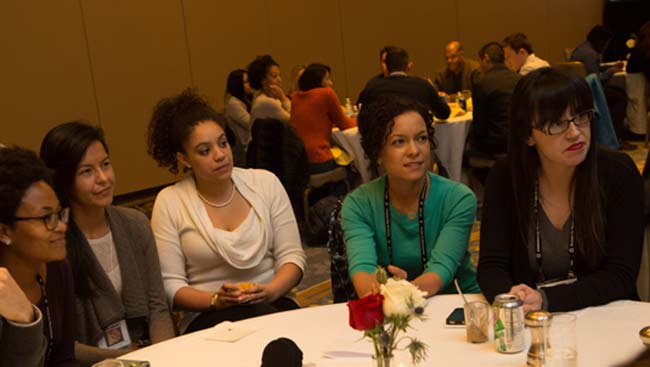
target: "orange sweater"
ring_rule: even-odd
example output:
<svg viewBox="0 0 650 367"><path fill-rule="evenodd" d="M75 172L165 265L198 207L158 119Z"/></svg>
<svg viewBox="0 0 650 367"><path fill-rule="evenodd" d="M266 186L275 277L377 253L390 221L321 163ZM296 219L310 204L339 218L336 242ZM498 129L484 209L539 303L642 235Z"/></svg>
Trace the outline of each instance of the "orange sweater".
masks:
<svg viewBox="0 0 650 367"><path fill-rule="evenodd" d="M292 108L290 122L305 145L309 162L312 163L321 163L333 159L330 149L330 145L329 140L332 128L335 126L342 130L348 129L356 126L356 122L343 113L339 99L331 88L322 87L312 89L308 91L295 91L292 97Z"/></svg>

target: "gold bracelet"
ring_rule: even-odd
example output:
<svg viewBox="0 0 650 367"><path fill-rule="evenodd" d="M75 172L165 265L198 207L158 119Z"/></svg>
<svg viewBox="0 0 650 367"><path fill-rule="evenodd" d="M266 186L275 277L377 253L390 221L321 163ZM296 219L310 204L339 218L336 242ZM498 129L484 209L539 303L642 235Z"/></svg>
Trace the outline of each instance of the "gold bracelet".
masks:
<svg viewBox="0 0 650 367"><path fill-rule="evenodd" d="M218 292L214 292L210 298L210 304L211 308L215 309L218 307L219 301L219 294Z"/></svg>

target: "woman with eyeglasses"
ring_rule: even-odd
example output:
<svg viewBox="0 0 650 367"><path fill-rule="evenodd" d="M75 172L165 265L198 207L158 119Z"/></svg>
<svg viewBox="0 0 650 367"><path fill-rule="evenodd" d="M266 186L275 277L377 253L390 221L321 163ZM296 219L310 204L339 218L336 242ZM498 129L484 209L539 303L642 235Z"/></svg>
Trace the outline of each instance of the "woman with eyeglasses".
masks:
<svg viewBox="0 0 650 367"><path fill-rule="evenodd" d="M112 206L115 183L115 175L108 153L108 149L101 129L81 122L70 122L54 127L45 137L41 145L40 156L54 172L54 187L63 203L70 206L72 216L67 235L68 258L71 264L75 279L76 310L77 326L75 333L77 358L84 365L89 365L107 358L115 358L141 346L162 341L176 336L164 293L156 245L148 220L145 215L133 209Z"/></svg>
<svg viewBox="0 0 650 367"><path fill-rule="evenodd" d="M478 283L489 302L499 293L515 293L523 299L525 310L569 311L603 304L619 299L637 299L636 284L643 237L643 184L635 164L627 155L602 149L595 145L596 122L591 92L584 79L554 68L544 68L530 73L517 84L512 97L508 157L493 168L487 181L481 223L481 242L478 272Z"/></svg>
<svg viewBox="0 0 650 367"><path fill-rule="evenodd" d="M74 290L72 273L66 258L66 245L65 236L69 212L67 208L63 208L50 184L51 179L50 172L33 152L19 147L1 147L0 152L0 278L0 305L14 299L10 308L0 306L0 315L4 318L0 340L0 366L78 366L74 352ZM42 339L38 333L45 335L46 346L43 352ZM40 330L18 328L34 327L40 324ZM31 303L38 308L26 307ZM37 331L36 335L29 334Z"/></svg>

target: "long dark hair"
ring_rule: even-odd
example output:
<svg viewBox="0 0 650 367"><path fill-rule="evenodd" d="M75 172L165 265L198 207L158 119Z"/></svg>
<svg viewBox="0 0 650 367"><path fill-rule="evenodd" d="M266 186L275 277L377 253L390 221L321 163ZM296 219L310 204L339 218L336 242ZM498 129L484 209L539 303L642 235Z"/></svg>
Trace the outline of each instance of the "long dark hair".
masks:
<svg viewBox="0 0 650 367"><path fill-rule="evenodd" d="M556 68L542 68L530 73L518 82L512 96L508 156L512 180L516 227L524 244L528 242L528 237L534 189L540 167L539 155L536 148L527 144L534 127L540 127L547 122L559 120L568 107L570 112L574 113L593 108L592 94L584 79ZM574 216L577 239L577 249L583 255L590 269L596 268L604 255L603 241L604 237L604 216L602 210L605 200L599 182L597 168L596 129L596 120L590 124L591 140L588 152L584 161L577 166L573 179L574 195Z"/></svg>
<svg viewBox="0 0 650 367"><path fill-rule="evenodd" d="M41 143L40 156L47 166L54 171L54 188L63 206L69 206L78 166L90 145L95 142L100 142L108 154L108 149L102 129L80 121L74 121L59 125L49 131ZM70 218L66 239L67 257L72 269L75 283L75 293L84 299L93 295L91 283L99 287L100 282L97 275L97 269L92 268L92 260L93 254L90 246L84 244L87 240L72 218Z"/></svg>
<svg viewBox="0 0 650 367"><path fill-rule="evenodd" d="M242 69L236 69L229 74L227 79L226 90L227 95L230 95L238 99L243 102L246 106L248 110L250 110L251 104L251 96L245 94L245 92L243 79L246 71Z"/></svg>

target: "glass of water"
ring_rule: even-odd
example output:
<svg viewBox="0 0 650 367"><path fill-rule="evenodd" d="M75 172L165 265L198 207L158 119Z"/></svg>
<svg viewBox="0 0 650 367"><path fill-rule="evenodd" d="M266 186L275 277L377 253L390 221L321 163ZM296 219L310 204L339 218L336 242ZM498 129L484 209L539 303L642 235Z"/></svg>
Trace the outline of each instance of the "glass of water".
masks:
<svg viewBox="0 0 650 367"><path fill-rule="evenodd" d="M546 366L551 367L577 367L577 354L576 331L576 326L577 316L569 313L553 313L551 325L549 332L549 349L546 358Z"/></svg>

